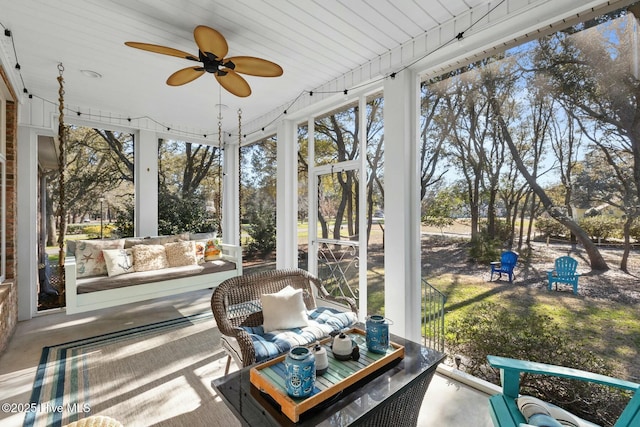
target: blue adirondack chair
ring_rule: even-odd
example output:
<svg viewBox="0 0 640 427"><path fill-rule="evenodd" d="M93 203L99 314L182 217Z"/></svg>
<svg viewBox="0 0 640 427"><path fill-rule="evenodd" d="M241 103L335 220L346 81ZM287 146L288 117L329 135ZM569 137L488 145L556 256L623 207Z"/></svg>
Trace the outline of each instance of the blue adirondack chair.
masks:
<svg viewBox="0 0 640 427"><path fill-rule="evenodd" d="M555 283L557 288L557 283L564 283L572 285L574 294L578 294L578 283L579 275L576 271L578 263L573 257L566 256L555 259L555 266L554 270L548 271L548 290L552 290L552 284Z"/></svg>
<svg viewBox="0 0 640 427"><path fill-rule="evenodd" d="M494 273L498 273L498 279L500 279L503 273L508 275L509 282L513 282L513 277L515 276L514 271L519 255L515 252L511 251L506 251L501 254L501 258L499 262L491 262L491 274L490 281L493 280Z"/></svg>
<svg viewBox="0 0 640 427"><path fill-rule="evenodd" d="M576 369L540 363L495 356L491 355L487 357L490 365L501 370L502 392L489 398L490 413L495 427L518 427L521 423L526 425L527 421L519 410L515 399L519 396L520 378L520 373L529 373L574 379L628 390L635 392L613 427L635 427L640 426L640 384Z"/></svg>

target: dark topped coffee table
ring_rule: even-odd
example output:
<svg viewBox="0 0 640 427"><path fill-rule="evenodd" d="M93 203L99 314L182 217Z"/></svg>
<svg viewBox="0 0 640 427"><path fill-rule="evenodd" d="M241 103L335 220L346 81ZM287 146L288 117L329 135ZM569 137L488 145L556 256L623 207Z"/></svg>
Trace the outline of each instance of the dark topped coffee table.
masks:
<svg viewBox="0 0 640 427"><path fill-rule="evenodd" d="M405 347L405 358L389 365L349 387L328 401L303 414L298 423L294 423L279 411L278 405L267 395L259 391L250 381L250 366L212 381L212 386L230 408L244 426L332 426L361 425L380 426L384 425L401 426L415 426L424 395L438 365L444 359L444 354L411 341L392 335L391 340Z"/></svg>

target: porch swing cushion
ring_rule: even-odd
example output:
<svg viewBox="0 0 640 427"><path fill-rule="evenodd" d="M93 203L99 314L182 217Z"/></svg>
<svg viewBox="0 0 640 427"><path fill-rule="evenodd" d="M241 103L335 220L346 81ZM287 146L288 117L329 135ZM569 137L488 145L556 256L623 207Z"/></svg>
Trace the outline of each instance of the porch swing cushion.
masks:
<svg viewBox="0 0 640 427"><path fill-rule="evenodd" d="M229 272L236 269L236 263L221 260L208 262L203 264L164 268L156 270L136 271L129 273L110 277L106 275L81 278L74 286L78 295L130 287L143 284L211 274Z"/></svg>

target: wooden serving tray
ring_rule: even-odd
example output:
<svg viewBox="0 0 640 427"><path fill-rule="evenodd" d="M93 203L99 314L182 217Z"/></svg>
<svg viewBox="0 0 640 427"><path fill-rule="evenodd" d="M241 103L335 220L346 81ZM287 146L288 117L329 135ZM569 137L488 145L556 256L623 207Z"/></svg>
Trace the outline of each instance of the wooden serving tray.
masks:
<svg viewBox="0 0 640 427"><path fill-rule="evenodd" d="M353 384L396 360L404 358L404 347L393 342L389 344L386 354L377 354L368 351L366 345L365 332L357 327L346 332L360 347L360 359L356 361L342 361L335 359L331 349L332 338L323 339L320 343L326 349L329 362L328 371L323 375L316 377L315 387L311 395L305 398L292 398L286 393L284 361L287 355L283 355L251 368L250 373L250 382L261 391L267 394L280 405L281 412L294 422L298 422L300 415L330 398Z"/></svg>

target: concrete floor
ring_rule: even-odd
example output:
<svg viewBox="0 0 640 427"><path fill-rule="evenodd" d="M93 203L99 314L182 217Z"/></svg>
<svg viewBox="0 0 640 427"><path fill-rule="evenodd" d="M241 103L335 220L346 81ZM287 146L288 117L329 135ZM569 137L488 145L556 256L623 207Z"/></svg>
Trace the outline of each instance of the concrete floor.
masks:
<svg viewBox="0 0 640 427"><path fill-rule="evenodd" d="M210 290L189 293L174 297L157 299L143 304L131 304L119 307L68 316L61 311L40 315L30 320L19 322L16 331L4 353L0 357L0 403L29 403L35 374L43 347L92 336L202 312L210 310ZM427 392L420 411L419 426L430 427L491 427L492 423L488 413L487 394L438 372L434 378ZM7 427L23 425L24 413L11 414L2 409L0 413L0 424ZM439 370L447 375L447 368Z"/></svg>

